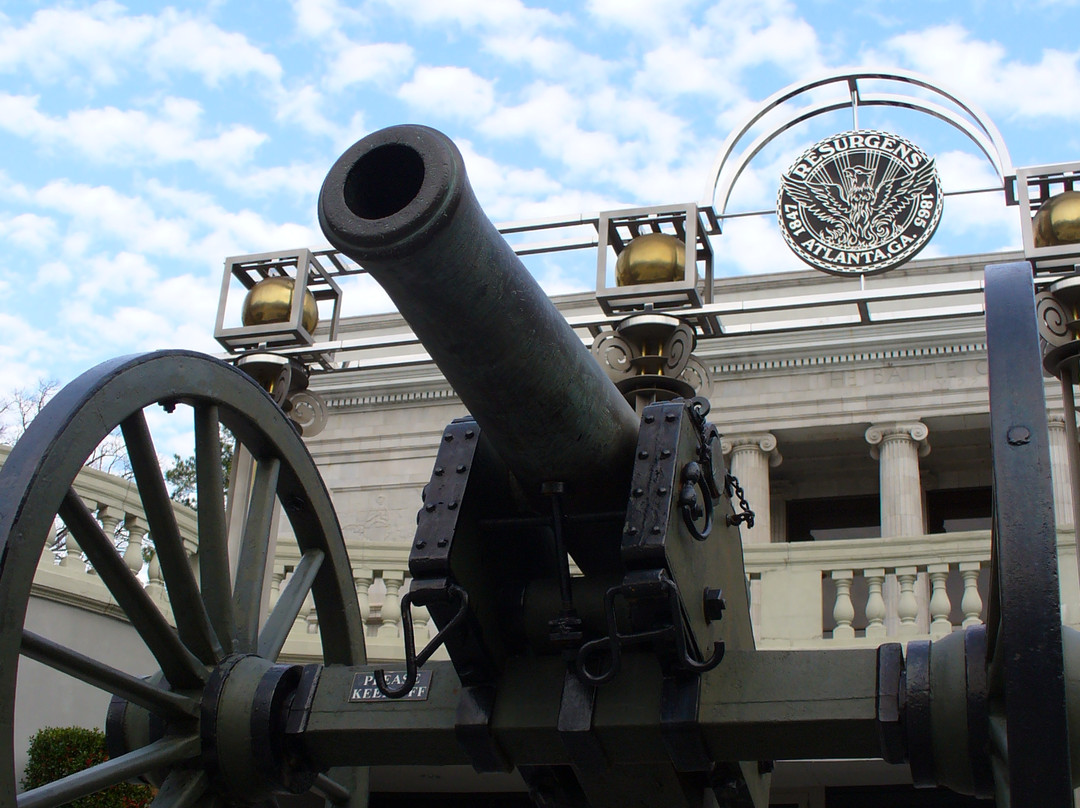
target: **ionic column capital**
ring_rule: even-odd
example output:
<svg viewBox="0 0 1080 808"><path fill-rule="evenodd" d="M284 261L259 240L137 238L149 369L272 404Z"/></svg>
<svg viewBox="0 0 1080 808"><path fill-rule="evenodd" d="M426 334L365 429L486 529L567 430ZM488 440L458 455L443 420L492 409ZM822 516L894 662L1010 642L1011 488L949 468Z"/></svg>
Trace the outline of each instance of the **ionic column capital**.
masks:
<svg viewBox="0 0 1080 808"><path fill-rule="evenodd" d="M1060 430L1064 431L1065 427L1065 418L1064 413L1058 412L1051 412L1047 414L1048 428L1052 430Z"/></svg>
<svg viewBox="0 0 1080 808"><path fill-rule="evenodd" d="M909 422L894 422L871 425L865 432L865 439L871 446L871 456L878 460L881 445L893 441L900 441L914 443L917 447L919 456L924 457L929 454L931 448L928 439L928 426L918 421Z"/></svg>
<svg viewBox="0 0 1080 808"><path fill-rule="evenodd" d="M722 454L727 455L743 451L757 451L767 455L770 467L776 467L780 465L783 459L777 448L777 439L770 433L750 433L741 435L723 436L721 442Z"/></svg>

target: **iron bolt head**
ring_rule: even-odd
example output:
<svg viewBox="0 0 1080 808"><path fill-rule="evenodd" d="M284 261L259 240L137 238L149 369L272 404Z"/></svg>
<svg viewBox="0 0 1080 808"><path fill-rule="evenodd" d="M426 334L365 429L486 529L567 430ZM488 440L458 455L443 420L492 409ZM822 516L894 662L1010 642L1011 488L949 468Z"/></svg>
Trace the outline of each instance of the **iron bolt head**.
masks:
<svg viewBox="0 0 1080 808"><path fill-rule="evenodd" d="M1025 445L1029 443L1031 439L1031 431L1025 426L1017 426L1009 427L1007 434L1007 442L1011 445L1016 446Z"/></svg>

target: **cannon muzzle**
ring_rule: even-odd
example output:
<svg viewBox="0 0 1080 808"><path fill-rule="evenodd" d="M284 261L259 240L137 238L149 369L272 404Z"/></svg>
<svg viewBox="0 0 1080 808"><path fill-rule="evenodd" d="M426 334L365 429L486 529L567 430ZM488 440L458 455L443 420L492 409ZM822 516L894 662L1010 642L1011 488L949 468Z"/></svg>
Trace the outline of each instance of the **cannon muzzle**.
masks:
<svg viewBox="0 0 1080 808"><path fill-rule="evenodd" d="M382 285L504 461L527 492L536 493L544 482L564 482L571 505L596 510L624 507L638 428L637 416L478 205L467 178L460 152L444 134L426 127L410 125L384 129L357 142L331 167L319 198L319 221L331 244L357 262Z"/></svg>

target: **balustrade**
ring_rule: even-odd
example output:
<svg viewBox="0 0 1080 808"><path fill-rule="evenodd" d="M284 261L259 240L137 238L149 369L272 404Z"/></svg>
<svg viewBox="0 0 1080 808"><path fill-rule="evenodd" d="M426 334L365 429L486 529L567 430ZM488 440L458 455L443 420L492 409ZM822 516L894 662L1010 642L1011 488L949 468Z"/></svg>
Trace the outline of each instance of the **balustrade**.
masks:
<svg viewBox="0 0 1080 808"><path fill-rule="evenodd" d="M990 538L986 530L965 533L787 544L751 544L744 547L746 569L754 596L752 616L759 648L875 644L891 638L905 641L914 637L939 637L957 628L982 622L985 604ZM391 661L403 658L401 598L412 583L408 573L408 543L354 542L347 547L371 660ZM169 616L159 564L154 556L144 562L144 547L152 542L135 490L129 482L94 470L85 470L76 482L76 490L96 513L105 531L115 535L125 564L143 580L147 590ZM66 552L54 553L52 539L44 552L34 587L34 595L79 605L122 618L101 582L89 573L74 538L67 536ZM1080 601L1073 531L1059 532L1063 620L1070 625L1080 625ZM299 661L319 657L318 621L310 599L302 608L284 649L284 658ZM272 607L300 557L292 539L281 539L270 582ZM190 556L198 552L195 513L177 504L177 520ZM425 608L413 606L410 616L418 646L423 646L436 630ZM891 585L899 593L892 604L884 594ZM929 623L919 624L919 615L929 615Z"/></svg>

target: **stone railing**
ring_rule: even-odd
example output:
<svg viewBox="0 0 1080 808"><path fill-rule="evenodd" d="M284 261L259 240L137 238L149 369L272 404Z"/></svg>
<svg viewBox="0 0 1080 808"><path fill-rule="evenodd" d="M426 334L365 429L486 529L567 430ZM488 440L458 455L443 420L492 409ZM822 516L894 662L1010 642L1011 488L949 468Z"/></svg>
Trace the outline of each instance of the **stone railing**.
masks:
<svg viewBox="0 0 1080 808"><path fill-rule="evenodd" d="M745 562L755 635L760 648L787 648L877 644L887 639L939 636L983 619L989 582L990 536L986 530L941 535L782 544L753 544L745 547ZM408 544L381 542L352 542L347 547L371 661L403 659L401 596L409 589ZM115 537L126 564L138 575L168 618L168 600L156 561L144 562L142 549L147 533L145 516L132 482L92 469L84 469L74 486L107 532ZM83 562L73 538L66 536L66 552L54 552L47 544L33 585L33 595L123 619L107 590ZM1080 628L1080 587L1077 580L1075 533L1065 530L1058 535L1063 621ZM321 657L318 617L310 597L298 616L285 647L283 658L300 661ZM278 545L271 581L270 607L300 559L294 544L283 538ZM197 567L197 538L195 513L176 504L177 519L191 563ZM413 609L411 616L417 645L422 647L435 630L425 609ZM0 462L8 451L0 446Z"/></svg>
<svg viewBox="0 0 1080 808"><path fill-rule="evenodd" d="M936 535L746 546L745 561L752 599L751 609L758 647L777 648L875 644L888 640L939 637L961 627L983 622L989 585L990 531L972 531ZM1080 623L1080 589L1077 582L1075 535L1071 531L1059 533L1058 548L1063 621L1072 624Z"/></svg>
<svg viewBox="0 0 1080 808"><path fill-rule="evenodd" d="M113 538L126 564L145 584L148 592L159 605L167 617L171 615L159 564L153 556L148 563L144 560L144 544L147 540L148 527L144 510L134 482L93 468L84 468L75 480L74 489L96 517L106 534ZM32 595L124 619L123 615L104 586L87 566L74 536L65 534L57 548L55 532L51 534L44 548L32 588ZM191 563L195 566L198 547L196 515L192 509L176 503L173 507L184 546ZM0 466L11 451L8 446L0 446Z"/></svg>
<svg viewBox="0 0 1080 808"><path fill-rule="evenodd" d="M404 658L401 624L403 618L401 598L408 590L411 579L408 572L409 544L382 542L350 542L347 549L362 617L368 657L370 661L399 660ZM318 619L313 600L309 596L282 652L285 659L297 661L319 657ZM275 560L271 593L271 605L299 561L299 553L294 545L280 542ZM425 608L415 607L410 610L417 650L421 649L436 631ZM432 659L446 659L445 650L440 648Z"/></svg>

